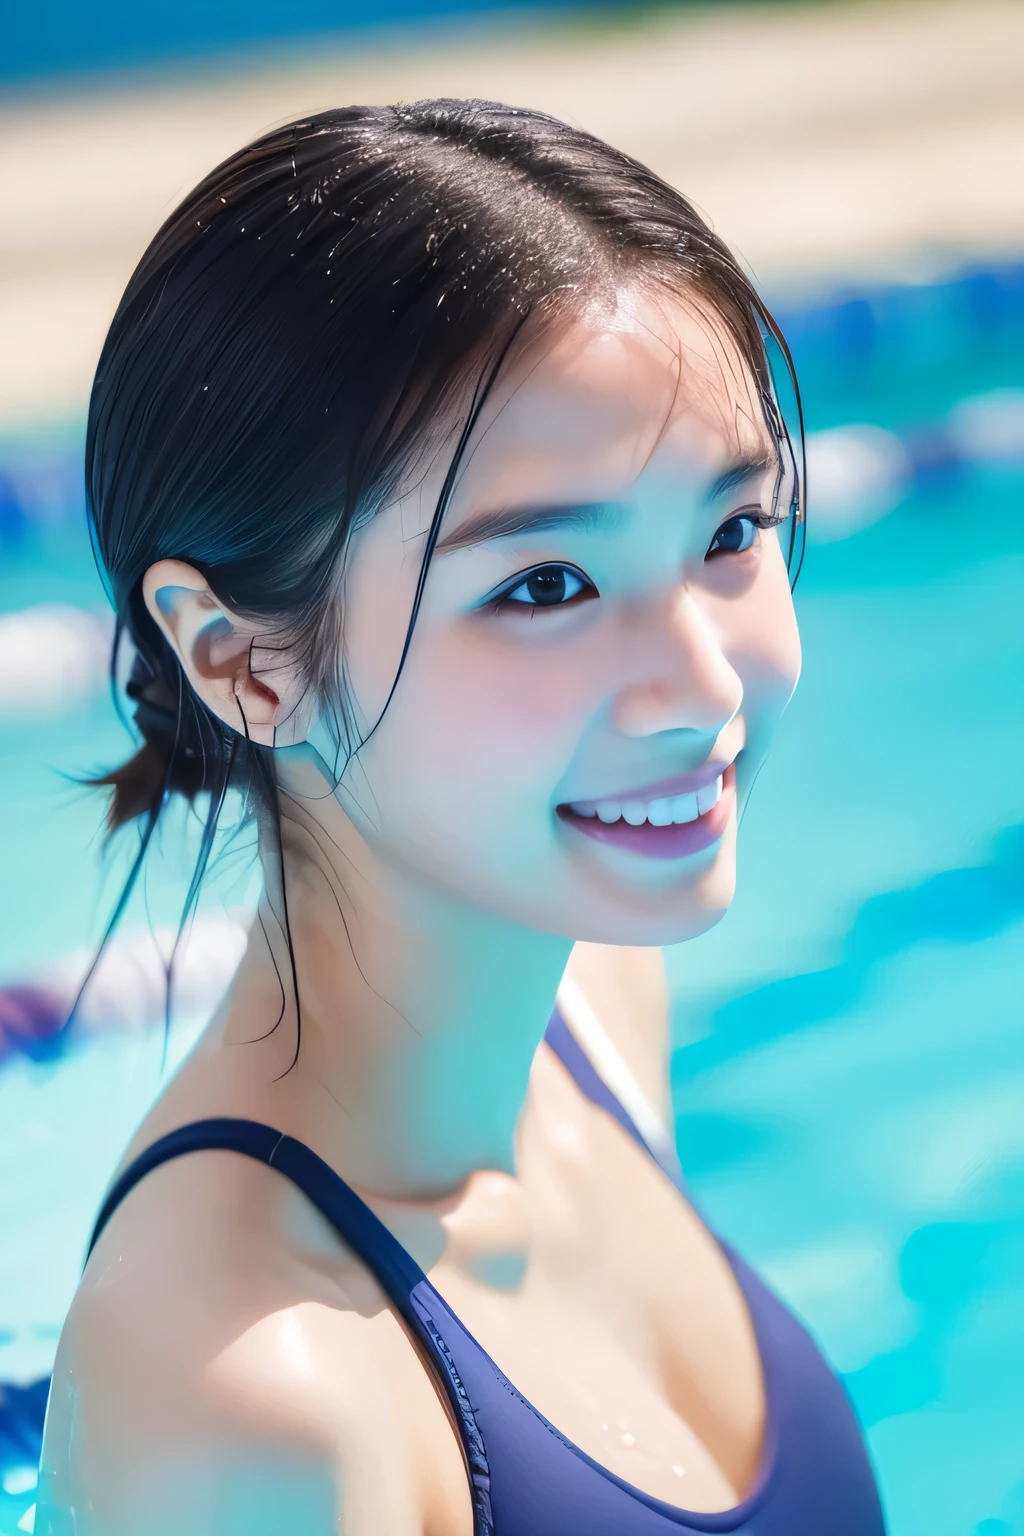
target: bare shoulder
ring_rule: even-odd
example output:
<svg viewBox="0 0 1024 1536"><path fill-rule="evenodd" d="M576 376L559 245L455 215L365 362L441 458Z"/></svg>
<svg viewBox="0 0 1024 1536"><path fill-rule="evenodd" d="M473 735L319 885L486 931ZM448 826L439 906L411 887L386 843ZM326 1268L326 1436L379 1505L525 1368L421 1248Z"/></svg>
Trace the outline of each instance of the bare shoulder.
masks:
<svg viewBox="0 0 1024 1536"><path fill-rule="evenodd" d="M191 1205L194 1226L183 1220L175 1181L222 1173L203 1154L150 1176L154 1189L130 1198L96 1248L73 1304L59 1346L45 1434L36 1529L43 1536L250 1536L287 1531L290 1536L327 1536L342 1529L352 1536L387 1530L398 1536L422 1536L414 1447L403 1453L404 1420L397 1407L403 1339L393 1314L330 1275L285 1251L274 1251L216 1196Z"/></svg>

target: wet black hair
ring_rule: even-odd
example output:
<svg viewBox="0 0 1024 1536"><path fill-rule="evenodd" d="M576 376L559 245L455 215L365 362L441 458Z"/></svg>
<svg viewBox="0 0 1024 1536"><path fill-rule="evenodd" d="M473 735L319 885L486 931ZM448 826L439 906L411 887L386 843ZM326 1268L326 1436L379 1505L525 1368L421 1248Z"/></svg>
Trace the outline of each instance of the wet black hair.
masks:
<svg viewBox="0 0 1024 1536"><path fill-rule="evenodd" d="M192 911L228 790L239 789L263 827L280 826L272 751L224 724L198 699L142 598L142 576L161 557L194 565L228 609L276 632L337 721L342 758L356 747L338 673L339 577L352 533L390 500L426 447L451 447L450 466L428 538L409 634L466 439L497 373L524 335L637 278L697 297L721 319L756 383L792 502L788 536L791 572L798 568L802 544L801 473L785 477L782 466L802 463L802 424L794 454L769 357L777 352L799 401L789 353L775 323L737 260L683 196L636 160L550 115L485 101L440 99L395 106L339 108L276 129L222 162L170 215L139 262L109 328L90 398L86 452L87 507L93 546L116 613L113 679L125 641L135 657L127 686L142 744L128 763L94 781L111 789L109 827L143 818L139 855L113 921L119 918L168 795L177 792L206 804L199 860L185 906Z"/></svg>

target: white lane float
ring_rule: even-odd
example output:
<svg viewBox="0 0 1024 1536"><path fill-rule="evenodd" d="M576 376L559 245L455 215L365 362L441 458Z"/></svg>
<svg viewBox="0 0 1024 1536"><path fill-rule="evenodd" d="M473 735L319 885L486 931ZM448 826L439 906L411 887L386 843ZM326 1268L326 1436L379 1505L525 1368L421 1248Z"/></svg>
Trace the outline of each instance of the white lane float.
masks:
<svg viewBox="0 0 1024 1536"><path fill-rule="evenodd" d="M907 496L912 482L913 466L909 452L896 434L871 424L855 424L808 433L806 441L807 475L808 537L815 542L828 542L846 538L887 516Z"/></svg>
<svg viewBox="0 0 1024 1536"><path fill-rule="evenodd" d="M93 612L62 604L42 604L0 615L0 718L6 721L50 716L83 704L107 684L113 625L109 613Z"/></svg>
<svg viewBox="0 0 1024 1536"><path fill-rule="evenodd" d="M1024 388L1006 387L985 392L962 400L948 415L945 425L948 436L962 458L966 460L1010 467L1024 465Z"/></svg>
<svg viewBox="0 0 1024 1536"><path fill-rule="evenodd" d="M176 929L161 926L153 931L143 929L112 941L89 981L77 1010L74 1028L81 1033L144 1033L164 1021L167 978L166 966L174 948ZM183 936L173 966L172 1017L194 1017L211 1013L226 990L242 956L248 936L245 922L227 915L205 915L195 919ZM92 957L81 951L54 968L46 979L71 1002L88 969Z"/></svg>
<svg viewBox="0 0 1024 1536"><path fill-rule="evenodd" d="M109 1034L145 1036L164 1024L167 993L167 963L175 946L175 929L138 930L112 940L89 980L69 1027L65 1022L94 956L85 951L79 951L14 982L0 985L0 1058L35 1053L36 1043L51 1043L57 1056L77 1040ZM170 1020L195 1024L210 1016L230 983L246 945L249 914L204 915L195 919L180 941L175 958Z"/></svg>

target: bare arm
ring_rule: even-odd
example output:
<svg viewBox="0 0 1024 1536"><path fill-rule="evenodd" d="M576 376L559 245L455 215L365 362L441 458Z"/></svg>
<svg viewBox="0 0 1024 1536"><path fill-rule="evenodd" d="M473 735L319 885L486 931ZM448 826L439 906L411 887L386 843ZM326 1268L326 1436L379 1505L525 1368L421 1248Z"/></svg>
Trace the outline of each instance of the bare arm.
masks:
<svg viewBox="0 0 1024 1536"><path fill-rule="evenodd" d="M336 1457L314 1424L292 1423L288 1432L260 1407L259 1394L247 1403L192 1369L194 1358L186 1346L172 1368L166 1356L158 1363L151 1343L98 1325L95 1313L79 1317L58 1361L47 1419L35 1529L39 1536L244 1536L286 1532L291 1536L328 1536L342 1529L342 1493Z"/></svg>
<svg viewBox="0 0 1024 1536"><path fill-rule="evenodd" d="M339 1314L317 1303L301 1303L253 1317L238 1310L233 1318L210 1288L180 1304L154 1280L155 1295L116 1277L106 1288L102 1283L80 1291L60 1346L46 1428L35 1529L39 1536L265 1536L380 1536L423 1536L417 1493L399 1434L387 1433L392 1414L388 1387L360 1316ZM239 1286L244 1305L254 1298Z"/></svg>

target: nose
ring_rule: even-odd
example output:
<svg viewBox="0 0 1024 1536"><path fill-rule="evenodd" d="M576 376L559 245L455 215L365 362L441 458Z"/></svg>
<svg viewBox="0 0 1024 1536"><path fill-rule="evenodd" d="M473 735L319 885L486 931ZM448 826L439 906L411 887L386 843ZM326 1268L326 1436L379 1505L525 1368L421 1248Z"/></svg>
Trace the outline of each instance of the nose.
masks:
<svg viewBox="0 0 1024 1536"><path fill-rule="evenodd" d="M742 705L743 689L740 677L726 656L718 632L692 591L684 587L676 589L666 603L653 609L650 603L636 621L633 638L641 643L630 649L637 662L632 678L618 691L611 710L615 728L626 736L640 737L671 730L692 729L715 737L732 720Z"/></svg>

